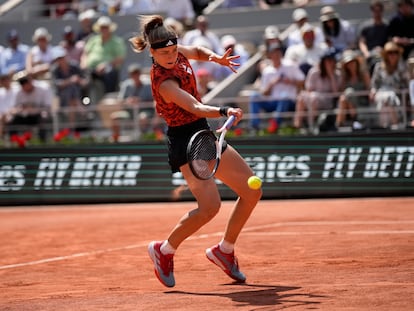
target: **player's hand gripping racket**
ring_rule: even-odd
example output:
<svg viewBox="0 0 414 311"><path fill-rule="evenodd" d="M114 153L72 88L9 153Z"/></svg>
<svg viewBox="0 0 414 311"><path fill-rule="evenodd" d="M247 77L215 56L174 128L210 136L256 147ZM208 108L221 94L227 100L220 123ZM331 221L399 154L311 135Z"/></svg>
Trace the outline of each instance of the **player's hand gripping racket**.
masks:
<svg viewBox="0 0 414 311"><path fill-rule="evenodd" d="M214 176L220 163L222 148L225 136L229 128L231 127L235 120L235 116L230 116L221 128L216 131L221 133L218 140L214 133L210 130L201 130L195 133L191 138L187 147L187 159L192 172L198 179L207 180Z"/></svg>

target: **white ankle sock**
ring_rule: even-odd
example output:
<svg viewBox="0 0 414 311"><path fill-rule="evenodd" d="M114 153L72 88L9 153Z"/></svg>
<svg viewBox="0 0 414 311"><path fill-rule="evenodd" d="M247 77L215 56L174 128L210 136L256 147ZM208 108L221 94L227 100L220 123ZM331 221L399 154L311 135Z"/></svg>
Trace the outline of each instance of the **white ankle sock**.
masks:
<svg viewBox="0 0 414 311"><path fill-rule="evenodd" d="M172 247L168 240L165 240L162 244L160 248L161 253L165 255L170 254L174 254L176 250L176 249Z"/></svg>
<svg viewBox="0 0 414 311"><path fill-rule="evenodd" d="M229 254L233 252L234 250L234 244L228 242L223 239L223 240L220 241L219 246L220 250L224 253Z"/></svg>

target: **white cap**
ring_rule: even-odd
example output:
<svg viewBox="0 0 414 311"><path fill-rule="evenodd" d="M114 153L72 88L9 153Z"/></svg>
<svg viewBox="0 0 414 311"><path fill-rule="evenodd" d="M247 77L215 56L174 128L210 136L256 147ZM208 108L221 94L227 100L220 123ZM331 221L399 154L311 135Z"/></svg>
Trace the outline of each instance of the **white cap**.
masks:
<svg viewBox="0 0 414 311"><path fill-rule="evenodd" d="M294 10L292 14L292 19L296 22L297 22L303 19L308 17L308 15L305 9L302 8L298 8Z"/></svg>
<svg viewBox="0 0 414 311"><path fill-rule="evenodd" d="M226 48L230 46L234 46L236 44L236 40L234 36L230 35L226 35L221 38L221 44L223 48Z"/></svg>
<svg viewBox="0 0 414 311"><path fill-rule="evenodd" d="M94 9L89 9L85 11L84 11L79 14L78 19L80 21L82 21L86 19L92 19L96 18L98 14L97 13Z"/></svg>
<svg viewBox="0 0 414 311"><path fill-rule="evenodd" d="M280 32L278 27L273 25L270 25L265 28L264 34L263 36L265 40L270 39L274 39L279 38Z"/></svg>
<svg viewBox="0 0 414 311"><path fill-rule="evenodd" d="M42 27L36 29L32 37L32 41L35 42L40 38L46 38L48 42L49 41L50 41L52 37L51 35L46 28Z"/></svg>
<svg viewBox="0 0 414 311"><path fill-rule="evenodd" d="M57 46L52 49L52 56L53 60L55 60L62 57L66 56L67 54L66 50L61 46Z"/></svg>

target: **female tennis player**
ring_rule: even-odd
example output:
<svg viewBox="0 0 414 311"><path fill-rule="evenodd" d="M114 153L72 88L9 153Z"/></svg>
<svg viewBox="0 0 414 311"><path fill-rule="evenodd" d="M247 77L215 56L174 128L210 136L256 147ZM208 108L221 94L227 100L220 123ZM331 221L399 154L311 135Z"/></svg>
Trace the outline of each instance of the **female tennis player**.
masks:
<svg viewBox="0 0 414 311"><path fill-rule="evenodd" d="M172 172L181 171L191 192L197 201L198 205L195 209L185 214L172 231L165 241L152 241L148 247L149 255L154 264L155 273L160 282L167 287L173 287L175 283L173 271L173 256L181 243L213 218L219 211L221 204L221 198L214 178L202 180L194 176L187 161L186 149L192 135L196 132L203 129L210 129L207 118L214 118L234 116L236 125L243 116L243 112L240 108L220 107L203 104L197 90L195 76L188 59L213 62L229 67L234 73L238 64L234 61L239 56L231 56L231 49L227 50L223 55L218 55L210 50L200 46L184 46L177 44L177 35L173 29L165 25L161 16L153 15L151 16L140 16L140 26L143 33L130 39L133 48L138 54L148 47L153 60L151 71L152 90L157 112L166 122L167 126L168 148L168 157ZM215 176L235 192L238 197L221 241L216 245L206 250L207 258L218 266L229 276L238 282L245 282L246 277L239 269L237 259L234 253L234 246L242 229L262 195L261 190L253 190L248 187L247 179L254 174L249 166L233 147L224 143L221 160Z"/></svg>

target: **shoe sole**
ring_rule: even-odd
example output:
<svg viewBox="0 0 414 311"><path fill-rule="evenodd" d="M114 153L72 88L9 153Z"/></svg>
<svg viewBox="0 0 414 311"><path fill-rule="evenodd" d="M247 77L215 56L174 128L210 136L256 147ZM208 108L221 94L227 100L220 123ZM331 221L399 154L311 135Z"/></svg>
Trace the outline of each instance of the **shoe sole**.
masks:
<svg viewBox="0 0 414 311"><path fill-rule="evenodd" d="M244 283L246 282L246 278L242 279L235 276L226 272L226 268L223 264L214 254L211 249L207 249L206 251L206 255L209 260L223 270L224 273L236 281L240 283Z"/></svg>
<svg viewBox="0 0 414 311"><path fill-rule="evenodd" d="M149 256L153 263L154 267L154 271L156 276L160 282L161 283L165 286L168 287L174 287L175 285L175 280L172 281L172 283L168 283L160 276L159 272L156 267L156 258L154 246L154 242L151 242L148 247L148 252Z"/></svg>

